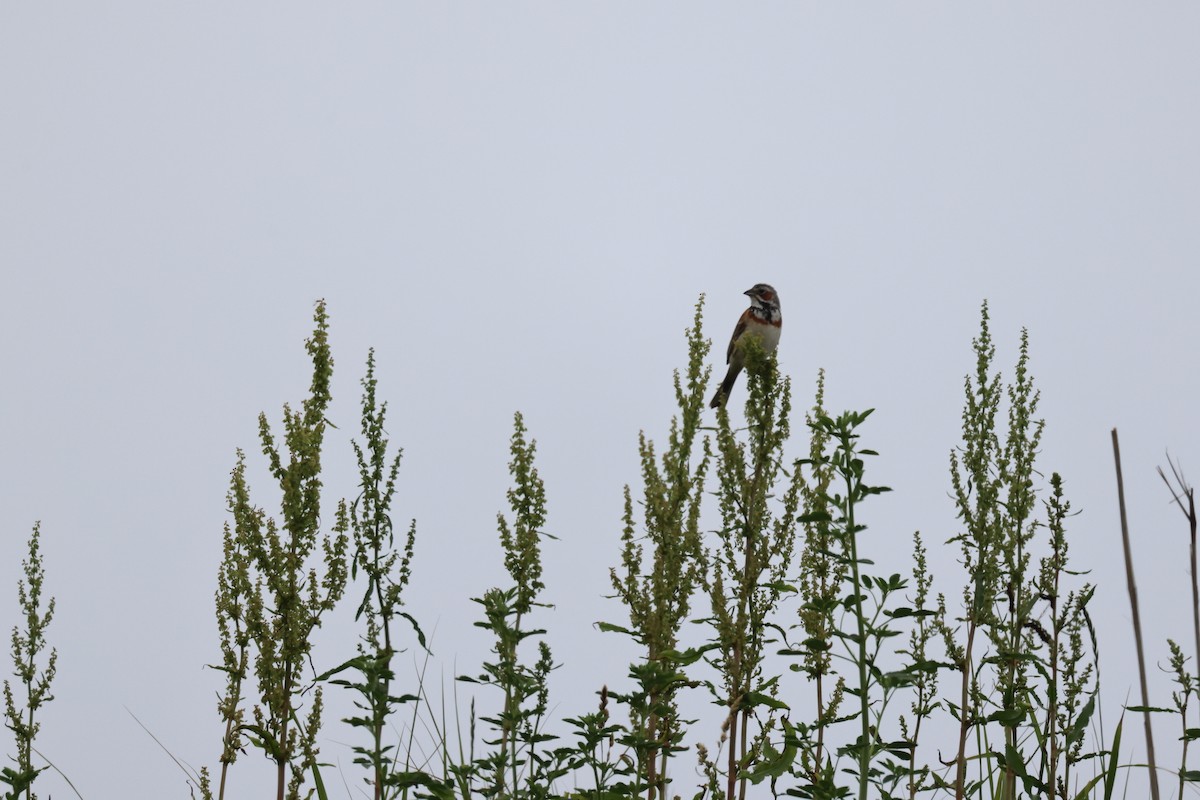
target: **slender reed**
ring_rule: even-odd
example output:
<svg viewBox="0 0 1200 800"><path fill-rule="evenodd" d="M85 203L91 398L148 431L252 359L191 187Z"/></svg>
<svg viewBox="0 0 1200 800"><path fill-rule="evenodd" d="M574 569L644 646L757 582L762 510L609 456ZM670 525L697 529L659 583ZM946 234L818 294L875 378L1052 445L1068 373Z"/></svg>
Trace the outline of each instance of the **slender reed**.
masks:
<svg viewBox="0 0 1200 800"><path fill-rule="evenodd" d="M1130 601L1138 662L1142 704L1145 708L1150 706L1146 677L1145 662L1138 601L1133 569L1120 455L1118 433L1115 427L1111 433L1112 439L1116 473L1124 555L1128 590ZM1152 728L1149 711L1144 711L1144 726L1147 748L1151 794L1152 800L1160 800Z"/></svg>

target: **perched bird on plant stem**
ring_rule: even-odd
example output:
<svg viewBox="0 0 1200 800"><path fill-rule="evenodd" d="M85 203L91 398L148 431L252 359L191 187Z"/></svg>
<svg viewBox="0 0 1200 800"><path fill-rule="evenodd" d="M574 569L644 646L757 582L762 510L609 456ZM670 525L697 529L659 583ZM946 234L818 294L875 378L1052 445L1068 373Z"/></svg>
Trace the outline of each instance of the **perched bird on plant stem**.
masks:
<svg viewBox="0 0 1200 800"><path fill-rule="evenodd" d="M756 337L765 353L769 354L775 351L780 338L782 319L778 295L771 285L759 283L744 293L750 297L751 305L741 316L736 326L727 350L727 373L710 404L710 408L724 406L740 372L744 368L745 354L744 350L747 337Z"/></svg>

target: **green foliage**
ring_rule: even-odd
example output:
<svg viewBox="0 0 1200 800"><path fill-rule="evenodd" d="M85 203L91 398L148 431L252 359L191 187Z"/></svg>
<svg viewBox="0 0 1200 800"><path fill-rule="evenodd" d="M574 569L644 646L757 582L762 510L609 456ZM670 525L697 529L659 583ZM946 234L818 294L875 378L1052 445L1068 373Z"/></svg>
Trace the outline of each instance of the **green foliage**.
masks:
<svg viewBox="0 0 1200 800"><path fill-rule="evenodd" d="M546 745L556 738L543 732L548 706L548 675L555 667L549 645L538 640L538 658L531 664L520 659L520 647L527 639L544 634L545 630L525 628L526 618L538 604L537 597L543 588L540 540L545 535L546 506L544 485L535 466L536 441L529 440L521 413L516 413L511 444L509 469L514 485L506 492L513 520L497 514L498 526L505 566L514 584L507 588L494 588L474 600L484 608L484 619L475 625L493 633L495 661L485 663L478 678L462 676L459 680L493 686L503 692L503 708L498 714L483 718L497 737L486 742L496 749L458 772L470 788L477 779L483 783L478 792L492 798L549 798L551 784L566 771Z"/></svg>
<svg viewBox="0 0 1200 800"><path fill-rule="evenodd" d="M248 671L252 640L247 624L247 603L262 603L250 578L251 562L245 545L251 532L261 529L264 523L264 513L250 505L246 487L244 454L238 449L231 487L227 495L227 503L234 515L234 526L224 525L222 559L218 570L217 591L215 597L222 663L212 667L226 674L226 687L218 702L217 710L225 726L221 758L221 768L217 797L224 798L229 769L241 752L245 719L243 707L243 687ZM201 796L207 800L213 796L206 769L202 774Z"/></svg>
<svg viewBox="0 0 1200 800"><path fill-rule="evenodd" d="M866 483L866 458L878 455L874 451L859 447L859 428L873 411L846 412L835 418L819 413L811 424L820 440L833 446L828 455L814 465L826 487L822 495L811 499L817 506L828 510L822 513L820 540L833 545L824 558L833 562L831 572L840 576L845 589L835 606L846 618L830 630L831 636L842 645L845 659L852 667L852 681L843 690L857 701L858 708L840 721L856 720L859 732L852 742L837 750L839 756L849 756L855 766L849 771L857 777L859 798L880 792L887 795L908 772L886 764L883 771L872 768L872 761L886 753L909 759L914 745L909 741L888 742L880 737L887 703L897 690L913 686L925 663L885 673L879 666L884 645L901 632L894 620L916 617L912 609L889 609L889 600L908 586L900 574L874 576L862 569L874 563L860 555L860 538L867 528L861 521L860 505L869 498L890 490ZM927 589L927 576L918 560L919 592ZM819 752L806 763L819 766ZM817 726L827 725L829 721L818 719ZM834 480L824 481L828 469Z"/></svg>
<svg viewBox="0 0 1200 800"><path fill-rule="evenodd" d="M710 369L704 366L711 346L703 337L701 324L704 296L697 301L692 325L685 333L688 347L686 375L674 374L674 392L680 415L672 418L667 447L659 457L654 444L643 432L638 435L643 488L641 492L642 530L639 534L629 485L624 490L621 570L609 571L616 596L628 608L629 628L601 623L601 628L630 635L645 651L644 660L629 667L636 688L626 693L612 692L611 696L629 708L630 726L621 739L637 760L637 775L644 777L649 800L667 796L669 758L679 751L683 732L676 699L678 691L692 683L683 668L696 658L678 652L680 627L689 614L692 596L700 580L702 547L699 522L706 475L710 459L707 439L698 442ZM643 787L637 782L631 791L640 792Z"/></svg>
<svg viewBox="0 0 1200 800"><path fill-rule="evenodd" d="M16 691L8 680L4 680L5 725L13 734L16 745L15 768L6 766L0 769L0 782L9 785L10 791L4 796L9 800L36 800L31 786L45 767L34 767L33 760L34 743L41 727L36 715L39 709L54 698L50 691L57 669L57 650L51 647L49 655L42 660L47 644L45 634L54 617L56 601L52 596L43 604L45 572L40 547L40 523L35 523L27 544L28 557L22 562L24 578L18 581L18 605L24 620L24 627L14 626L11 637L11 656L18 687Z"/></svg>
<svg viewBox="0 0 1200 800"><path fill-rule="evenodd" d="M584 771L592 779L592 789L567 796L574 798L592 798L596 800L608 800L619 797L638 796L646 787L643 768L631 759L614 758L618 737L624 744L629 735L628 729L618 724L611 723L608 707L609 693L606 686L600 690L599 709L595 712L565 719L565 723L573 728L576 742L573 746L560 748L555 752L559 762L568 771Z"/></svg>
<svg viewBox="0 0 1200 800"><path fill-rule="evenodd" d="M324 302L316 304L314 332L306 346L314 368L309 395L297 411L285 405L282 443L278 442L264 413L258 418L262 451L281 493L281 524L251 503L244 456L239 450L229 495L234 524L231 535L227 533L224 559L220 570L217 608L227 692L219 709L228 726L222 760L226 767L243 738L277 764L277 797L298 800L302 784L309 773L316 775L317 759L316 735L320 727L323 697L317 686L305 716L301 717L312 634L340 598L347 582L347 550L350 515L344 502L339 505L331 535L320 535L321 461L333 364L328 338L328 321ZM251 651L258 698L252 710L252 721L246 721L238 707ZM319 545L322 570L312 563ZM220 790L224 795L225 777L223 773Z"/></svg>
<svg viewBox="0 0 1200 800"><path fill-rule="evenodd" d="M831 437L816 420L828 418L824 406L825 372L819 371L814 406L806 416L810 437L808 458L796 462L795 470L807 469L810 477L801 483L801 513L797 519L804 533L799 575L794 579L801 605L797 611L802 640L779 651L781 655L799 657L801 662L790 666L792 670L803 674L813 683L815 718L810 722L799 724L796 729L800 743L796 773L802 783L792 790L811 797L836 797L841 793L833 784L832 760L826 749L826 733L837 721L845 687L844 681L833 669L833 647L840 621L839 613L842 582L846 579L846 559L837 557L838 544L833 524L831 487L837 476L828 452Z"/></svg>
<svg viewBox="0 0 1200 800"><path fill-rule="evenodd" d="M1087 584L1069 591L1063 582L1070 575L1065 524L1070 507L1064 496L1062 479L1055 473L1050 479L1050 498L1041 501L1036 460L1045 423L1035 416L1039 397L1029 373L1029 340L1022 330L1014 381L1005 386L999 373L992 374L995 351L986 304L982 307L980 335L974 340L976 370L967 378L962 447L951 453L951 475L958 514L965 530L951 541L959 542L967 575L960 630L943 629L946 650L961 675L958 703L949 705L959 720L960 732L953 789L958 798L988 789L995 797L1016 798L1020 792L1066 796L1072 784L1072 770L1085 756L1081 748L1098 689L1094 664L1095 642L1087 607L1094 590ZM984 745L976 757L967 755L970 734L987 743L989 724L1000 725L1004 746L998 751ZM991 759L1000 769L994 780L968 781L968 761ZM1048 532L1043 546L1048 552L1035 575L1029 566L1037 532ZM1007 427L1002 438L997 421L1003 398L1007 397ZM980 656L981 636L989 650Z"/></svg>
<svg viewBox="0 0 1200 800"><path fill-rule="evenodd" d="M1182 747L1180 765L1178 772L1178 787L1179 797L1183 796L1186 781L1200 781L1200 773L1187 770L1187 755L1190 743L1200 737L1200 728L1188 727L1188 711L1191 699L1197 694L1196 678L1188 670L1186 664L1187 658L1178 644L1172 640L1168 640L1170 655L1169 664L1173 679L1178 687L1172 694L1172 700L1180 722Z"/></svg>
<svg viewBox="0 0 1200 800"><path fill-rule="evenodd" d="M723 772L726 797L742 794L786 705L779 699L779 676L767 674L765 659L779 623L775 620L782 597L792 589L786 582L794 552L802 482L798 469L788 475L784 468L784 448L790 436L790 380L780 377L776 354L765 354L756 340L749 339L745 353L748 386L745 439L732 428L726 408L717 409L716 453L718 486L716 492L721 520L714 547L705 551L702 584L709 598L710 652L705 656L719 676L706 682L715 702L727 709L720 745L726 750L723 768L713 759L704 764L709 786L716 790Z"/></svg>
<svg viewBox="0 0 1200 800"><path fill-rule="evenodd" d="M371 737L369 746L354 746L355 763L368 768L370 775L363 780L373 788L375 799L399 797L414 786L436 787L440 784L419 771L396 771L395 745L385 744L384 731L397 706L419 699L414 694L392 695L392 684L396 677L391 664L396 653L395 626L400 618L410 624L421 646L425 646L425 636L413 617L401 610L403 592L410 579L416 531L415 520L409 525L402 552L396 549L393 522L390 514L402 452L388 458L389 441L385 432L387 405L378 401L373 349L368 356L366 376L362 379L361 430L365 443L353 442L359 473L359 494L349 508L355 550L351 560L351 575L365 584L356 615L366 628L356 656L316 678L349 689L358 695L354 705L363 713L343 720L349 726L362 729ZM357 677L332 677L346 673Z"/></svg>
<svg viewBox="0 0 1200 800"><path fill-rule="evenodd" d="M703 295L686 332L687 366L673 377L677 409L664 447L639 434L640 488L624 487L620 560L609 578L629 622L597 624L601 631L628 636L640 649L621 687L599 689L599 703L552 720L548 676L558 666L539 626L548 500L524 418L517 412L510 445L508 511L496 517L508 583L477 596L493 655L461 684L489 687L474 699L454 754L443 709L439 720L420 677L409 693L398 692L394 661L405 640L426 647L425 636L403 601L412 573L416 523L397 538L391 514L402 453L390 449L371 351L362 385L357 498L338 505L329 534L321 527L322 459L333 362L325 306L318 302L308 352L313 364L309 395L297 410L285 405L281 433L259 416L260 445L281 500L276 518L251 501L246 457L239 449L231 477L216 600L223 692L216 707L224 724L219 776L188 773L201 798L226 797L231 766L249 745L277 765L277 798L328 797L315 746L323 709L322 683L350 690L357 711L342 721L355 735L353 758L374 798L660 800L682 795L679 755L693 747L699 766L698 799L744 800L770 794L807 798L1083 798L1114 797L1123 723L1106 744L1099 729L1097 645L1089 610L1096 589L1071 566L1067 524L1073 513L1058 473L1044 480L1037 464L1043 430L1024 331L1011 384L997 372L986 304L973 346L976 366L966 380L961 445L951 453L951 486L961 528L954 538L966 574L959 617L949 621L945 596L935 593L924 539L914 533L912 567L884 569L871 559L864 503L888 490L868 480L873 452L860 439L872 411L831 413L825 407L825 374L820 372L799 460L791 456L791 382L753 339L744 349L748 385L744 428L735 428L725 407L717 409L715 427L704 426L710 344L702 334ZM49 701L57 654L43 658L55 601L42 602L44 576L35 525L18 597L26 623L12 632L16 688L4 681L6 723L18 742L14 766L0 770L10 800L33 800L35 712ZM311 675L313 633L354 580L361 642L321 675ZM1169 641L1174 707L1181 729L1180 792L1200 775L1187 767L1188 745L1200 732L1189 720L1198 686L1181 648ZM686 689L705 687L724 719L711 751L696 722L680 716ZM957 723L958 742L935 748L921 742L935 718ZM388 737L403 706L413 717L407 740ZM411 736L421 722L435 734L433 752L422 752ZM492 692L495 711L476 716L475 704ZM690 620L705 640L694 646L683 631ZM1192 529L1191 493L1176 473ZM697 590L703 590L703 611L692 608ZM955 687L943 689L949 671L958 673Z"/></svg>
<svg viewBox="0 0 1200 800"><path fill-rule="evenodd" d="M944 596L938 594L936 608L929 607L929 594L933 579L928 570L925 548L920 533L914 533L914 563L913 580L916 590L912 609L902 608L889 612L892 619L910 617L913 623L909 633L909 648L898 652L909 659L907 669L914 698L911 703L912 723L901 714L898 721L905 742L909 745L911 766L906 772L909 798L915 798L917 793L933 785L933 771L928 767L918 767L917 752L923 723L944 707L938 693L938 672L953 665L933 660L931 645L942 631L946 630L946 605Z"/></svg>

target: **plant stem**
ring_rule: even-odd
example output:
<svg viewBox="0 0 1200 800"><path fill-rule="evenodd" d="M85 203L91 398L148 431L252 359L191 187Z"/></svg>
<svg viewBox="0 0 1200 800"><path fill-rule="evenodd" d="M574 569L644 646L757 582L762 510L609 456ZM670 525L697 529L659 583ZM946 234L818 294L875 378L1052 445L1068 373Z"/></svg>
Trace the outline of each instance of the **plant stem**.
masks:
<svg viewBox="0 0 1200 800"><path fill-rule="evenodd" d="M1125 500L1117 429L1113 428L1111 433L1116 471L1120 516L1126 573L1138 661L1140 685L1143 706L1150 706L1149 702L1138 600L1134 576ZM1152 728L1149 710L1143 713L1152 800L1159 800L1159 793Z"/></svg>
<svg viewBox="0 0 1200 800"><path fill-rule="evenodd" d="M1053 635L1049 644L1050 652L1051 679L1048 687L1047 712L1049 751L1047 770L1047 784L1052 794L1055 792L1058 763L1060 757L1057 728L1059 705L1059 697L1058 693L1060 662L1060 641L1061 631L1059 619L1059 582L1061 575L1061 562L1056 559L1053 590L1049 596L1050 616L1053 627Z"/></svg>
<svg viewBox="0 0 1200 800"><path fill-rule="evenodd" d="M1190 533L1190 567L1193 601L1193 621L1196 652L1196 664L1200 666L1200 582L1198 582L1197 559L1197 515L1195 503L1194 488L1188 487L1187 492L1189 504L1187 516L1189 521Z"/></svg>
<svg viewBox="0 0 1200 800"><path fill-rule="evenodd" d="M868 774L871 757L868 681L868 660L865 621L862 603L863 598L857 550L857 534L854 515L855 501L858 489L851 475L847 473L847 501L846 524L852 574L852 585L855 596L855 614L857 626L858 646L858 661L860 700L861 732L860 746L858 751L859 773L859 800L867 800Z"/></svg>
<svg viewBox="0 0 1200 800"><path fill-rule="evenodd" d="M280 751L277 763L277 800L285 800L286 767L288 763L290 752L287 746L289 717L285 716L280 731L280 738L279 743ZM292 686L292 676L289 668L284 685L284 696L288 698L290 711L290 705Z"/></svg>
<svg viewBox="0 0 1200 800"><path fill-rule="evenodd" d="M391 689L390 684L390 665L393 653L390 631L391 614L390 607L385 601L382 582L377 576L375 581L376 600L382 620L382 630L384 638L384 649L387 659L384 669L382 692L385 704L389 702ZM374 751L373 757L375 770L374 800L381 800L383 795L384 767L382 736L385 719L380 717L375 720L373 725ZM373 540L373 565L378 566L382 559L381 551L382 535L379 520L375 520L375 527Z"/></svg>
<svg viewBox="0 0 1200 800"><path fill-rule="evenodd" d="M814 765L813 783L819 782L824 763L823 750L824 750L825 714L823 692L823 674L818 671L815 681L816 685L817 715L818 723Z"/></svg>
<svg viewBox="0 0 1200 800"><path fill-rule="evenodd" d="M223 753L221 761L221 774L219 786L218 800L224 800L226 784L229 767L231 762ZM226 745L233 738L234 719L230 718L227 722L225 741Z"/></svg>
<svg viewBox="0 0 1200 800"><path fill-rule="evenodd" d="M729 742L727 788L726 800L734 800L737 772L737 750L736 746L738 729L738 722L737 705L739 701L738 697L731 698L729 721Z"/></svg>
<svg viewBox="0 0 1200 800"><path fill-rule="evenodd" d="M955 796L956 800L962 800L965 796L966 772L966 759L965 754L968 732L971 724L969 704L970 703L969 690L973 644L977 627L975 620L976 610L972 609L972 618L968 623L967 645L964 651L962 669L963 674L962 681L959 713L960 717L960 728L958 749L956 761ZM979 598L975 598L972 603L977 603Z"/></svg>

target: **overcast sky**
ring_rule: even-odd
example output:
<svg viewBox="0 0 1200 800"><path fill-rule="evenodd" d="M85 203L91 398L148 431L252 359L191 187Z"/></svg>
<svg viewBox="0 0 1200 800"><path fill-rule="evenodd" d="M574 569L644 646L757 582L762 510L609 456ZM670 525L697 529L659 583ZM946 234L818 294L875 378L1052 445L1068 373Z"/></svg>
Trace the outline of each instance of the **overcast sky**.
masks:
<svg viewBox="0 0 1200 800"><path fill-rule="evenodd" d="M867 511L869 552L903 567L913 529L925 532L941 591L960 596L956 550L936 545L957 532L947 478L981 301L990 301L1001 366L1010 369L1021 326L1028 327L1047 428L1040 468L1065 475L1077 567L1093 570L1108 729L1136 689L1109 431L1120 428L1149 656L1165 664L1167 636L1190 642L1186 527L1154 471L1168 449L1200 477L1196 352L1200 240L1200 7L1193 4L525 3L5 3L0 9L0 323L5 378L0 413L0 628L15 625L18 566L32 522L41 519L60 668L39 746L89 798L187 797L182 774L124 711L133 711L180 759L214 766L219 752L217 641L211 601L235 447L256 453L256 415L302 399L309 380L303 346L316 298L328 300L336 367L326 502L352 494L358 387L368 347L375 346L393 441L406 449L396 516L417 519L419 541L409 608L434 635L431 672L447 679L477 666L489 646L470 598L503 581L494 514L503 507L511 416L519 408L537 440L555 541L546 544L546 627L563 669L554 677L559 716L585 711L600 683L623 681L632 652L590 623L622 620L619 605L602 597L618 553L622 484L637 481L637 431L662 439L672 412L671 369L684 363L683 332L699 294L708 295L706 331L721 354L750 285L763 280L778 288L786 321L779 356L803 407L823 366L831 409L878 407L863 433L878 452L875 481L895 488ZM330 624L316 645L318 667L343 661L356 639L349 624ZM262 796L268 764L254 752L233 773L234 797ZM322 757L349 765L348 732L328 714ZM276 508L261 470L251 473L256 502ZM1160 726L1160 748L1174 758L1175 721ZM1153 670L1154 702L1169 705L1167 677ZM44 777L41 793L69 796L57 775Z"/></svg>

